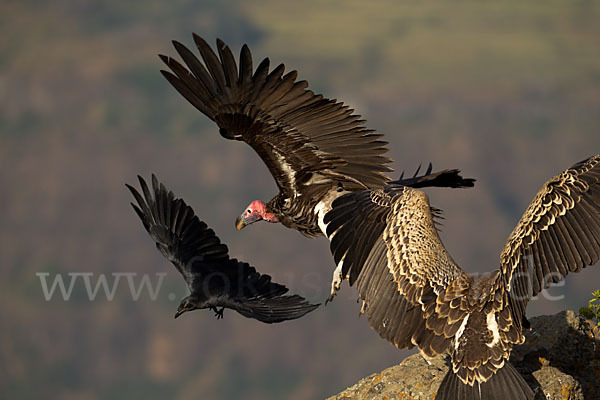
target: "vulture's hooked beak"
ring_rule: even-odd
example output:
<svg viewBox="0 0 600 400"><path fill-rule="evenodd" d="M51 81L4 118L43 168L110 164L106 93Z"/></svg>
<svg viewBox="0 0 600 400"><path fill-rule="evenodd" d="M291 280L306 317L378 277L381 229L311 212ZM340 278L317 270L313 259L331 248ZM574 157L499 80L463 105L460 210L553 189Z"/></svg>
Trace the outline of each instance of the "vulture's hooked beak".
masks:
<svg viewBox="0 0 600 400"><path fill-rule="evenodd" d="M243 229L246 226L262 219L262 217L256 212L253 213L249 215L245 213L237 217L235 222L236 228L239 231Z"/></svg>

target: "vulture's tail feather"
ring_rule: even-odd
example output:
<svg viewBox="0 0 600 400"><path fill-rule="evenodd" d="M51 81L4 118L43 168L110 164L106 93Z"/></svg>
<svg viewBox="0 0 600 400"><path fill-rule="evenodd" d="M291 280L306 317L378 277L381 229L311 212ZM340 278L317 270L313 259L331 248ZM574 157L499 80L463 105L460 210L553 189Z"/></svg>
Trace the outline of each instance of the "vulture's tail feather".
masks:
<svg viewBox="0 0 600 400"><path fill-rule="evenodd" d="M398 184L415 188L432 187L443 187L458 188L473 187L474 185L475 179L471 178L463 178L460 174L460 170L456 169L446 170L438 171L440 172L431 173L431 164L424 175L418 176L414 176L411 178L403 178L403 174L398 180L389 183Z"/></svg>
<svg viewBox="0 0 600 400"><path fill-rule="evenodd" d="M477 382L472 386L463 383L455 373L450 369L444 378L436 395L436 400L530 400L534 398L534 393L516 369L510 363L505 362L504 366L497 371L494 375L485 382Z"/></svg>

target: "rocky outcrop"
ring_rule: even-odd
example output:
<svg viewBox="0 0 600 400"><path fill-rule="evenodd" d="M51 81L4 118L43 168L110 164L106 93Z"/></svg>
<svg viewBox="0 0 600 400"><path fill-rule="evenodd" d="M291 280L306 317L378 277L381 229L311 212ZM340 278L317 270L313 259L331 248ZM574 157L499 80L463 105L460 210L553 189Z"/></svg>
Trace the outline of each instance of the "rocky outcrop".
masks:
<svg viewBox="0 0 600 400"><path fill-rule="evenodd" d="M526 334L526 344L514 347L510 362L521 372L536 394L535 400L600 400L600 330L592 321L583 319L572 311L564 311L554 315L534 317L530 320L531 328ZM421 355L417 354L405 359L398 365L360 380L357 384L327 400L388 400L397 399L432 400L448 368L445 355L426 362Z"/></svg>

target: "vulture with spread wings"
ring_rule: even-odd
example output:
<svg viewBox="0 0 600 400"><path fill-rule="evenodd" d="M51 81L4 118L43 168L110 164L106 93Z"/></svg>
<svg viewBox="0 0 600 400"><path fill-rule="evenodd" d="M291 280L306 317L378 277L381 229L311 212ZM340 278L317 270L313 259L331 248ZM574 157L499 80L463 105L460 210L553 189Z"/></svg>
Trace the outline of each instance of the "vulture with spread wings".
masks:
<svg viewBox="0 0 600 400"><path fill-rule="evenodd" d="M229 258L227 247L204 222L200 221L191 208L181 199L176 199L173 193L160 184L153 174L152 179L152 193L142 178L138 176L143 196L133 186L127 185L138 204L131 204L159 250L168 260L172 262L185 279L191 294L182 300L175 315L175 319L185 312L197 309L212 309L219 319L223 317L223 308L231 308L247 318L253 318L265 323L274 323L299 318L317 308L319 304L310 304L302 296L285 294L289 291L285 286L272 282L270 275L260 274L247 263Z"/></svg>
<svg viewBox="0 0 600 400"><path fill-rule="evenodd" d="M437 400L505 399L522 400L533 398L533 393L520 375L508 362L512 346L524 342L522 328L528 301L551 283L561 281L567 274L597 263L600 257L600 154L578 163L546 182L527 209L509 238L500 256L500 268L490 273L474 275L465 273L453 260L444 247L436 230L428 197L421 191L392 183L381 189L353 192L336 199L324 220L335 260L343 265L341 273L348 276L351 285L355 283L370 325L383 337L400 348L418 347L424 356L434 356L449 350L452 366L438 390Z"/></svg>
<svg viewBox="0 0 600 400"><path fill-rule="evenodd" d="M238 67L231 51L221 40L217 40L217 55L203 39L194 34L194 40L203 62L181 43L174 41L174 47L186 66L167 56L159 56L171 71L161 71L168 81L194 106L217 124L221 135L226 138L245 142L255 150L269 169L280 192L268 202L254 200L235 221L238 229L257 221L279 222L309 237L324 235L323 217L330 210L332 201L346 193L367 189L382 189L389 181L390 159L384 156L387 142L381 140L382 135L366 128L362 119L343 103L327 99L308 90L306 81L297 81L297 71L292 71L284 75L283 63L269 72L269 59L264 59L254 71L250 49L245 45L241 48ZM395 183L413 187L471 187L475 180L462 178L457 170L444 170L432 174L431 164L424 175L400 180ZM338 287L342 277L337 266L332 284L332 295Z"/></svg>

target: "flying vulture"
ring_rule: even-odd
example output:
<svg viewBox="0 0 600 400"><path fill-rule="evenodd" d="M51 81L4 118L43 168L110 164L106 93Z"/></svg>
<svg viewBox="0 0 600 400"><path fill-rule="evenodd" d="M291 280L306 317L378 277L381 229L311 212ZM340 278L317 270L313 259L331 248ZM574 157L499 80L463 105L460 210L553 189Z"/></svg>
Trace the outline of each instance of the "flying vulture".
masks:
<svg viewBox="0 0 600 400"><path fill-rule="evenodd" d="M370 325L384 338L400 348L418 347L424 356L434 356L449 350L452 367L444 379L437 394L436 400L507 399L533 399L533 393L521 376L508 362L512 346L524 342L523 327L527 302L552 283L560 282L570 272L577 272L598 262L600 255L600 155L596 155L574 165L546 182L527 209L509 237L500 257L500 269L484 274L467 274L455 263L438 236L427 195L420 190L392 183L383 188L349 193L335 200L324 220L335 261L343 261L342 274L348 275L351 286L355 283Z"/></svg>
<svg viewBox="0 0 600 400"><path fill-rule="evenodd" d="M227 246L223 244L211 229L195 215L192 209L181 199L177 199L172 192L168 190L152 175L152 193L144 180L138 176L143 195L130 185L126 185L133 195L137 203L132 205L159 251L174 264L185 280L191 293L181 301L174 318L188 311L199 309L211 309L218 318L222 318L224 308L233 309L245 317L253 318L265 323L276 323L301 317L317 308L319 304L310 304L302 296L285 294L289 291L285 286L272 282L270 275L260 274L250 264L229 258Z"/></svg>
<svg viewBox="0 0 600 400"><path fill-rule="evenodd" d="M255 150L269 169L280 192L268 202L254 200L236 220L237 230L257 221L278 222L309 237L325 235L324 215L331 209L332 201L344 194L359 190L383 188L390 180L389 176L391 159L384 156L387 142L380 140L382 136L364 126L364 121L343 103L327 99L308 90L306 81L297 81L297 71L284 74L283 63L269 73L269 59L264 59L254 71L250 49L245 45L241 48L238 67L231 51L221 40L217 40L217 55L203 39L194 34L194 40L203 62L181 43L173 41L174 46L187 68L171 57L159 55L171 71L161 71L168 81L194 106L217 124L221 135L226 138L245 142ZM431 164L425 175L396 181L396 183L414 187L471 187L475 180L462 178L457 170L447 170L431 173ZM337 267L333 274L332 295L338 289L342 278Z"/></svg>

